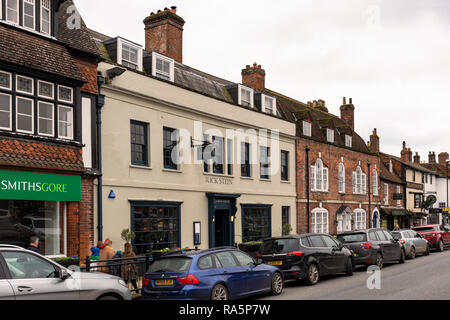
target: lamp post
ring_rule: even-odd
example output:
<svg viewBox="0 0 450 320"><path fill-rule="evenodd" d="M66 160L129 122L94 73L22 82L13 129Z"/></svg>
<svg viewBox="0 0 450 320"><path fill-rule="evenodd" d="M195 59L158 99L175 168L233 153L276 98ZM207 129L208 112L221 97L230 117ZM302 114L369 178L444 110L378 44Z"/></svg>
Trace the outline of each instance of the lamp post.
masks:
<svg viewBox="0 0 450 320"><path fill-rule="evenodd" d="M309 159L309 154L310 148L306 147L305 149L306 157L305 162L306 182L307 202L307 233L310 233L310 178Z"/></svg>
<svg viewBox="0 0 450 320"><path fill-rule="evenodd" d="M368 169L368 175L367 173L368 179L368 207L369 223L369 227L370 229L371 224L373 228L373 219L371 211L371 182L370 184L371 177L371 173L370 169L371 165L370 163L367 163Z"/></svg>

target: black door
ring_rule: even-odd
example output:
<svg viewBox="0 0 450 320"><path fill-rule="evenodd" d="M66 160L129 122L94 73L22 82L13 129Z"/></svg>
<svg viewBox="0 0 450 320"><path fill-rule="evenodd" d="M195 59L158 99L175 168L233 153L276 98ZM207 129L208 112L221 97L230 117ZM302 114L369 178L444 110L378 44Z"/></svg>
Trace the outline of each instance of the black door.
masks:
<svg viewBox="0 0 450 320"><path fill-rule="evenodd" d="M230 246L230 215L229 210L216 210L215 215L215 247Z"/></svg>

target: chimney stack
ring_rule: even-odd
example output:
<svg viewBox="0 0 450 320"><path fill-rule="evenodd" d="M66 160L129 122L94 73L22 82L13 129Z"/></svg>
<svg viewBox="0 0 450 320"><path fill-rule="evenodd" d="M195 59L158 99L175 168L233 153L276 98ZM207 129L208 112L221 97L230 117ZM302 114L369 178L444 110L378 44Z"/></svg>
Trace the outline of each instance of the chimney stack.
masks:
<svg viewBox="0 0 450 320"><path fill-rule="evenodd" d="M254 62L253 66L247 65L245 69L242 70L242 82L243 84L252 88L260 91L264 91L265 89L265 78L266 74L264 69L262 69L261 65L257 65L257 64L258 63Z"/></svg>
<svg viewBox="0 0 450 320"><path fill-rule="evenodd" d="M404 141L402 145L403 146L401 152L401 160L404 162L408 162L408 149L406 147L406 142Z"/></svg>
<svg viewBox="0 0 450 320"><path fill-rule="evenodd" d="M352 102L352 98L349 99L349 104L346 103L346 99L344 96L343 100L343 104L340 108L341 114L341 119L345 121L353 130L355 129L354 122L354 112L355 108Z"/></svg>
<svg viewBox="0 0 450 320"><path fill-rule="evenodd" d="M182 63L182 53L183 49L182 45L183 39L183 27L185 22L181 17L177 15L177 7L175 6L162 10L158 10L156 14L152 12L149 16L144 19L145 31L145 51L155 51L171 58L180 63Z"/></svg>
<svg viewBox="0 0 450 320"><path fill-rule="evenodd" d="M443 152L438 155L439 163L439 164L444 165L446 165L446 163L449 159L449 154L447 152Z"/></svg>
<svg viewBox="0 0 450 320"><path fill-rule="evenodd" d="M413 151L412 153L411 148L408 148L407 154L408 162L413 162Z"/></svg>
<svg viewBox="0 0 450 320"><path fill-rule="evenodd" d="M414 157L414 163L419 164L420 164L420 155L418 153L417 151Z"/></svg>
<svg viewBox="0 0 450 320"><path fill-rule="evenodd" d="M428 155L429 161L429 163L432 164L436 164L436 157L435 152L429 152L429 157Z"/></svg>
<svg viewBox="0 0 450 320"><path fill-rule="evenodd" d="M372 134L370 137L370 143L369 148L372 153L378 153L380 152L379 141L379 137L377 134L377 130L375 127Z"/></svg>

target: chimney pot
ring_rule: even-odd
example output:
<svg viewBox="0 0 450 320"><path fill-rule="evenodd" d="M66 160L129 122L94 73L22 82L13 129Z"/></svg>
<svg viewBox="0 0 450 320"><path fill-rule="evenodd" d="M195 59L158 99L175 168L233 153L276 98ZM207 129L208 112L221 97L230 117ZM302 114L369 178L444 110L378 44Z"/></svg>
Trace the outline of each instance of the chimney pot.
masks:
<svg viewBox="0 0 450 320"><path fill-rule="evenodd" d="M349 104L354 104L352 102L352 98L349 99Z"/></svg>
<svg viewBox="0 0 450 320"><path fill-rule="evenodd" d="M343 105L346 105L346 98L344 96L343 101Z"/></svg>

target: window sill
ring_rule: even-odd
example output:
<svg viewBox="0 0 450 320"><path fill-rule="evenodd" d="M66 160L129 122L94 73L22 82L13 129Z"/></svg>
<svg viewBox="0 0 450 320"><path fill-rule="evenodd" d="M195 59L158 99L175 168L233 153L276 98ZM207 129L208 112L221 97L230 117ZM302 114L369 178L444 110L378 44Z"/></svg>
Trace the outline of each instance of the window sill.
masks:
<svg viewBox="0 0 450 320"><path fill-rule="evenodd" d="M152 170L154 169L150 166L134 165L133 164L129 166L130 168L137 169Z"/></svg>
<svg viewBox="0 0 450 320"><path fill-rule="evenodd" d="M220 177L234 179L234 176L232 175L221 174L213 173L204 172L203 175L205 176L209 176Z"/></svg>
<svg viewBox="0 0 450 320"><path fill-rule="evenodd" d="M284 180L280 180L281 183L287 184L291 184L291 181L287 180L288 181Z"/></svg>
<svg viewBox="0 0 450 320"><path fill-rule="evenodd" d="M241 176L240 179L245 180L254 180L254 178L250 177L245 177Z"/></svg>
<svg viewBox="0 0 450 320"><path fill-rule="evenodd" d="M177 173L182 173L184 172L178 169L169 169L165 168L161 170L164 172Z"/></svg>
<svg viewBox="0 0 450 320"><path fill-rule="evenodd" d="M272 182L272 179L260 178L259 180L263 182Z"/></svg>

